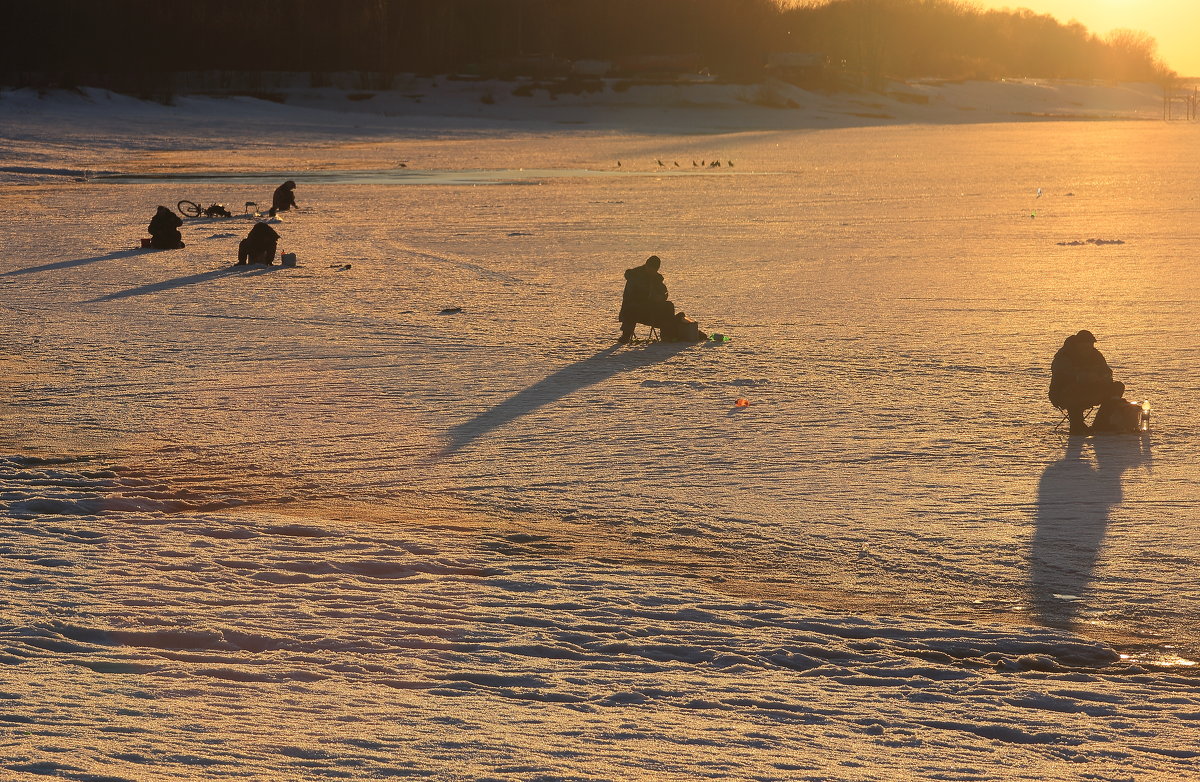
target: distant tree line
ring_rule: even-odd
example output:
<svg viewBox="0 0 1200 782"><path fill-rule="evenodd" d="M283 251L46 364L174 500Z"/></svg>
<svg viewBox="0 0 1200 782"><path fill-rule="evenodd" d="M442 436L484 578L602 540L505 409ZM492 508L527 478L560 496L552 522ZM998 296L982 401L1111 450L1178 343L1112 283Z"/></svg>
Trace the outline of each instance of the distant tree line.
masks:
<svg viewBox="0 0 1200 782"><path fill-rule="evenodd" d="M1028 10L983 10L971 3L954 0L833 0L780 9L789 49L819 51L871 83L887 77L923 77L993 79L1009 77L1095 79L1122 81L1160 81L1175 75L1158 60L1155 39L1142 32L1120 29L1101 39L1077 22L1064 23Z"/></svg>
<svg viewBox="0 0 1200 782"><path fill-rule="evenodd" d="M228 71L358 72L501 75L535 59L626 61L650 57L669 58L729 79L758 79L771 52L809 52L847 83L873 86L890 77L994 78L1017 77L1146 80L1170 75L1157 59L1155 41L1144 34L1124 30L1101 39L1079 25L1024 11L986 11L956 0L505 0L254 0L250 2L146 0L89 1L75 0L0 0L0 80L9 85L72 86L125 75L153 82L178 72Z"/></svg>

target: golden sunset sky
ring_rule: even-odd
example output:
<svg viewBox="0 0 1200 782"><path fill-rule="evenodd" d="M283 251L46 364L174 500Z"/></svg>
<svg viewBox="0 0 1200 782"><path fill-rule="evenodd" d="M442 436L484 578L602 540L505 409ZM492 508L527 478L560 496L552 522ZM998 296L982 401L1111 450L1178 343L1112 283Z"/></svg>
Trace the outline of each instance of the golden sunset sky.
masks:
<svg viewBox="0 0 1200 782"><path fill-rule="evenodd" d="M1200 76L1200 46L1196 45L1200 32L1200 0L1018 0L1012 3L1001 0L974 0L975 5L985 8L1009 9L1026 8L1040 14L1048 14L1064 22L1077 20L1093 33L1102 36L1114 29L1127 28L1146 32L1157 40L1160 59L1183 76Z"/></svg>

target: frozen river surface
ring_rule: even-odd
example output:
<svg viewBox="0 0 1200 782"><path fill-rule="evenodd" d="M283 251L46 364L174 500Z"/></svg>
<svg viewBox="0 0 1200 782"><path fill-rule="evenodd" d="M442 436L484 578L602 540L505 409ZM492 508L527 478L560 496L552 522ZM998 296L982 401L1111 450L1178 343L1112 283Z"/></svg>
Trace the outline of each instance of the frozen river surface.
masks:
<svg viewBox="0 0 1200 782"><path fill-rule="evenodd" d="M549 176L531 184L388 184L297 179L301 208L276 225L298 268L229 268L250 218L186 221L184 251L134 251L156 203L270 201L267 184L182 177L231 168L224 153L167 143L98 165L99 152L40 147L36 126L9 144L37 163L167 177L113 181L42 180L0 186L0 312L5 330L2 430L10 671L72 670L91 678L28 694L0 682L23 729L42 724L34 706L71 720L73 698L153 735L70 759L45 749L70 737L7 737L17 772L143 779L326 768L367 779L403 774L465 778L990 778L1073 779L1078 762L1121 777L1178 772L1195 760L1200 702L1187 675L1200 653L1200 488L1194 456L1197 365L1194 125L1130 122L910 126L696 136L577 132L341 140L309 130L297 148L256 149L252 164L274 171L403 160L414 170L638 168L649 176ZM1067 439L1045 397L1050 359L1065 335L1089 328L1132 398L1154 402L1151 435ZM657 253L674 303L728 343L615 345L623 271ZM283 745L236 720L237 708L299 728ZM668 166L722 159L724 176L653 175L660 159ZM138 698L161 687L167 704Z"/></svg>

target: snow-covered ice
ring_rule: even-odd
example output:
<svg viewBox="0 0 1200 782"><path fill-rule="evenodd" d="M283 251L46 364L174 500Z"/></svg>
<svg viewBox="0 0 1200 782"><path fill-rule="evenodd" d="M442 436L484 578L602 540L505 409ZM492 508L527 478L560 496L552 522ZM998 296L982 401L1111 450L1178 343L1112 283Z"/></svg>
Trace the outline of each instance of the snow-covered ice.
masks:
<svg viewBox="0 0 1200 782"><path fill-rule="evenodd" d="M337 95L305 94L283 106L245 99L183 98L170 108L105 94L0 93L0 298L5 335L0 390L0 779L462 779L1097 780L1190 779L1200 762L1198 483L1191 459L1197 397L1196 124L1156 122L1152 90L1018 84L913 86L931 102L791 95L797 111L749 105L744 95L600 99L492 103L431 90L417 110L395 95L339 105ZM1067 441L1045 397L1049 360L1068 332L1090 328L1132 397L1154 402L1152 435ZM300 207L275 225L298 267L231 267L251 217L185 221L183 251L136 250L156 204L269 202L276 175L297 179ZM674 302L726 344L615 346L621 272L657 253Z"/></svg>

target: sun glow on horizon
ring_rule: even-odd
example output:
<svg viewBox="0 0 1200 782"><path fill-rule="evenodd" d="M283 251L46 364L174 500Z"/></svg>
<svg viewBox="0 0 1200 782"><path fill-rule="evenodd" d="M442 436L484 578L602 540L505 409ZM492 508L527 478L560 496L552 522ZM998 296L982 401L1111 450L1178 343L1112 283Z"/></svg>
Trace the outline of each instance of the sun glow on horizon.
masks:
<svg viewBox="0 0 1200 782"><path fill-rule="evenodd" d="M1200 76L1200 53L1194 43L1194 32L1200 25L1200 4L1192 0L973 0L980 7L990 9L1027 9L1040 14L1049 14L1064 23L1074 20L1084 25L1092 33L1102 37L1117 29L1128 29L1146 32L1158 42L1158 55L1163 62L1182 76Z"/></svg>

